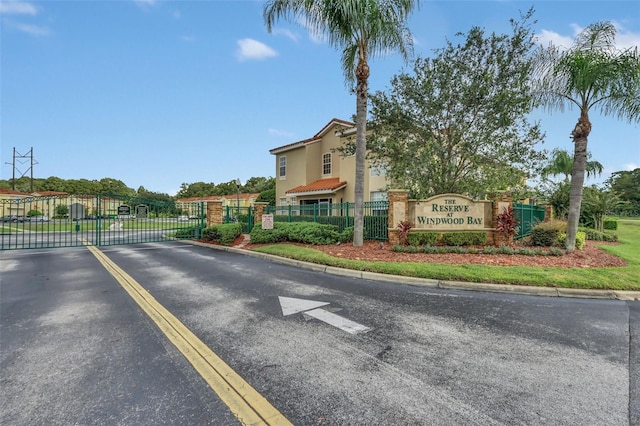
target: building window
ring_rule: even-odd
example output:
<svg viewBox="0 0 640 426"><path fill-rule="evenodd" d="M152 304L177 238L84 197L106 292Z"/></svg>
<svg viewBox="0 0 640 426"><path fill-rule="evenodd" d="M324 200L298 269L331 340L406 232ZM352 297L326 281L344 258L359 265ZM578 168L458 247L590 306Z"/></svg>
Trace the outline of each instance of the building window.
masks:
<svg viewBox="0 0 640 426"><path fill-rule="evenodd" d="M279 178L281 179L285 179L286 177L286 156L282 156L280 157L279 158Z"/></svg>
<svg viewBox="0 0 640 426"><path fill-rule="evenodd" d="M384 216L388 214L388 200L386 191L372 191L370 194L370 201L369 205L371 209L371 215L376 216Z"/></svg>
<svg viewBox="0 0 640 426"><path fill-rule="evenodd" d="M370 176L385 176L386 174L386 170L384 166L379 164L377 165L371 165L370 168Z"/></svg>
<svg viewBox="0 0 640 426"><path fill-rule="evenodd" d="M331 170L332 154L330 153L324 153L322 157L322 172L323 176L331 175L332 171Z"/></svg>

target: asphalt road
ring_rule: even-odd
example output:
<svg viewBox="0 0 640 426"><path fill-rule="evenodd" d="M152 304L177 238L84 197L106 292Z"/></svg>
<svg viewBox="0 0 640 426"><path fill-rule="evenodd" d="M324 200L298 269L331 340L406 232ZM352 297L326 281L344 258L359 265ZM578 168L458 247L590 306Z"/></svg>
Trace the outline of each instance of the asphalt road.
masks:
<svg viewBox="0 0 640 426"><path fill-rule="evenodd" d="M450 291L336 276L302 269L252 257L176 242L102 248L102 252L132 277L295 425L454 424L640 425L640 310L638 302L540 297L491 293ZM0 252L0 424L46 424L238 424L236 417L96 258L85 248ZM318 302L324 314L318 315L307 306L285 317L281 303L295 299ZM337 316L368 329L354 334L329 322Z"/></svg>

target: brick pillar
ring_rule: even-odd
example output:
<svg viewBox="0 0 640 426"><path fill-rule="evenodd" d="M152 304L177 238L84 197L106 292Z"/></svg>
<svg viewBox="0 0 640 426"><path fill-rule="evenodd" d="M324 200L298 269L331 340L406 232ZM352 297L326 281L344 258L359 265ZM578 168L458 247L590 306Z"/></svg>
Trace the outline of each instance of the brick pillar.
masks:
<svg viewBox="0 0 640 426"><path fill-rule="evenodd" d="M404 190L388 190L388 196L389 208L388 215L388 228L389 242L392 244L399 244L398 229L398 224L403 221L409 220L408 213L409 215L408 191Z"/></svg>
<svg viewBox="0 0 640 426"><path fill-rule="evenodd" d="M257 222L262 222L262 215L265 214L266 207L268 206L268 202L254 202L254 216L253 220L254 224L259 223Z"/></svg>
<svg viewBox="0 0 640 426"><path fill-rule="evenodd" d="M504 234L497 232L495 229L497 225L497 216L504 211L504 209L512 205L512 197L511 193L507 192L498 193L493 201L492 208L492 226L494 229L492 232L494 245L497 246L509 245L513 244L513 236L507 239Z"/></svg>
<svg viewBox="0 0 640 426"><path fill-rule="evenodd" d="M553 218L553 206L549 204L548 203L545 207L545 211L544 222L550 222Z"/></svg>
<svg viewBox="0 0 640 426"><path fill-rule="evenodd" d="M206 226L209 227L214 225L218 225L223 223L223 200L215 200L213 201L207 201L206 208L207 213L206 216Z"/></svg>

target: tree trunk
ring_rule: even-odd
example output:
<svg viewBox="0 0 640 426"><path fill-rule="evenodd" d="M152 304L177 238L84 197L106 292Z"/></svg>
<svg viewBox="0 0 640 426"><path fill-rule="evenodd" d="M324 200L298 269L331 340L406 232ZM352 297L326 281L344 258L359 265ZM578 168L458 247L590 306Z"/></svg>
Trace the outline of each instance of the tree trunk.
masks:
<svg viewBox="0 0 640 426"><path fill-rule="evenodd" d="M576 236L579 222L583 189L584 180L587 157L587 148L588 138L591 128L591 124L588 117L587 111L583 109L581 116L572 133L574 144L574 158L571 183L566 243L566 251L571 252L575 250Z"/></svg>
<svg viewBox="0 0 640 426"><path fill-rule="evenodd" d="M355 203L354 226L354 235L353 246L363 246L364 238L364 179L366 151L366 131L367 109L369 66L364 59L360 58L356 71L357 86L356 87L356 142L355 165L355 182L354 189Z"/></svg>

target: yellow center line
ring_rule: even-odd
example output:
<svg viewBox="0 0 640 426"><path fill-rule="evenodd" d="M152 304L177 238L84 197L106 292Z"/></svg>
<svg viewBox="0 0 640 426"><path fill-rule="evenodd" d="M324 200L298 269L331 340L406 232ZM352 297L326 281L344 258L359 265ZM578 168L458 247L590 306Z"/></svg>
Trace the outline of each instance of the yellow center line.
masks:
<svg viewBox="0 0 640 426"><path fill-rule="evenodd" d="M166 336L186 358L243 425L293 425L259 393L198 338L172 314L158 302L145 289L123 270L119 267L95 246L87 245L88 249L155 323Z"/></svg>

